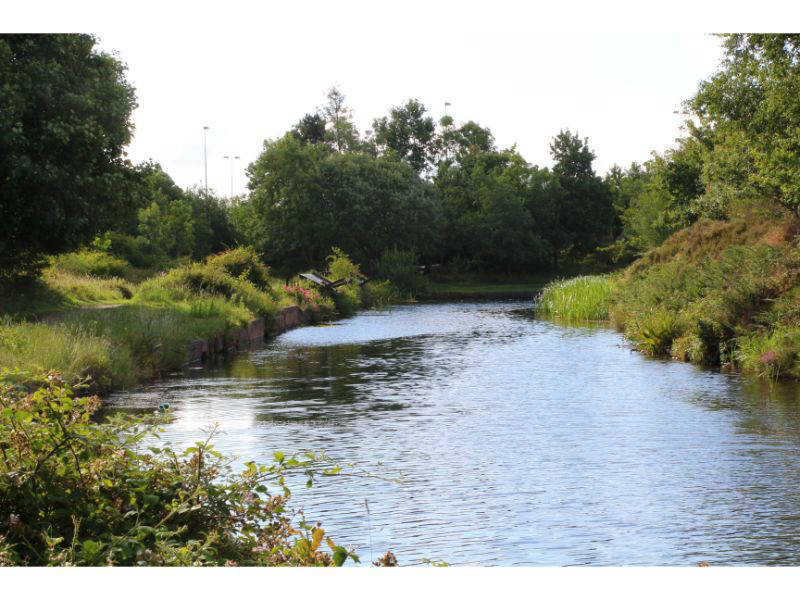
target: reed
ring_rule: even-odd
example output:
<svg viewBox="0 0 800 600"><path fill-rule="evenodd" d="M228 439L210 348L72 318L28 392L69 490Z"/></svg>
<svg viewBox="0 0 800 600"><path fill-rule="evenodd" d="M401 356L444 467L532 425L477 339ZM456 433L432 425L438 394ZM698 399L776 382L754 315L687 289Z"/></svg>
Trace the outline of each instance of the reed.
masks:
<svg viewBox="0 0 800 600"><path fill-rule="evenodd" d="M542 317L568 322L605 321L609 319L609 309L611 305L611 297L615 287L613 278L608 275L592 275L557 281L550 284L544 289L538 299L536 308L537 314Z"/></svg>

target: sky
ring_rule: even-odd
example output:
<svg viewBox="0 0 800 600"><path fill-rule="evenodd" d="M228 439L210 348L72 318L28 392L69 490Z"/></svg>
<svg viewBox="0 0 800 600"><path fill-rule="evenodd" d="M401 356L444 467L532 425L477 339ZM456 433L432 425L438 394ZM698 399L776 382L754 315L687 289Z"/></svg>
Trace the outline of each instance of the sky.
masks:
<svg viewBox="0 0 800 600"><path fill-rule="evenodd" d="M611 165L641 162L673 145L683 119L675 112L716 69L722 56L718 39L703 32L716 30L691 2L677 1L653 10L638 2L564 3L546 9L534 3L496 2L309 2L155 2L144 0L122 13L101 2L51 3L44 9L30 6L17 22L18 30L86 31L99 37L99 49L116 54L127 66L127 79L137 88L138 106L134 114L135 133L127 155L134 162L156 160L181 187L204 186L204 155L207 159L208 187L224 197L246 191L245 167L257 158L265 139L278 139L302 117L324 103L326 91L334 84L344 93L359 131L369 130L374 119L415 97L438 122L447 103L456 123L473 120L491 129L500 148L515 147L532 165L551 166L549 142L563 128L587 138L596 155L595 170L602 175ZM719 29L737 24L719 19ZM725 4L735 14L735 2Z"/></svg>

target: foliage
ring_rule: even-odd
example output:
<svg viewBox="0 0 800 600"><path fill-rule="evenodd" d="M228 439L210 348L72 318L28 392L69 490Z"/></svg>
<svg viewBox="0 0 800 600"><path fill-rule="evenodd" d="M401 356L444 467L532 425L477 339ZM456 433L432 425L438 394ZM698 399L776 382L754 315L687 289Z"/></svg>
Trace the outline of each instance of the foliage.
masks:
<svg viewBox="0 0 800 600"><path fill-rule="evenodd" d="M119 192L124 178L123 149L131 137L131 114L136 105L133 89L124 78L124 66L112 56L94 51L95 39L88 35L6 35L0 36L0 176L0 204L3 208L3 217L0 221L0 281L7 282L37 275L43 265L42 256L71 250L89 242L100 229L113 221L117 212L127 201Z"/></svg>
<svg viewBox="0 0 800 600"><path fill-rule="evenodd" d="M268 267L263 264L254 249L250 247L239 247L208 257L206 262L210 267L223 269L230 276L248 281L261 291L269 292L271 284Z"/></svg>
<svg viewBox="0 0 800 600"><path fill-rule="evenodd" d="M233 208L233 219L239 232L239 241L253 246L269 264L280 266L283 273L295 273L304 268L320 267L332 246L338 246L363 264L379 256L384 249L399 243L404 247L431 248L438 222L437 208L430 187L422 182L407 164L357 153L332 153L321 145L302 144L291 135L274 142L267 142L261 155L249 168L251 195Z"/></svg>
<svg viewBox="0 0 800 600"><path fill-rule="evenodd" d="M141 207L138 211L136 233L141 239L146 240L151 251L171 257L188 256L196 260L231 247L234 242L234 232L222 200L199 189L181 190L157 163L145 163L139 167L136 193Z"/></svg>
<svg viewBox="0 0 800 600"><path fill-rule="evenodd" d="M613 214L610 195L601 179L595 175L592 165L595 156L588 146L588 140L566 130L559 133L550 145L551 154L554 161L553 174L557 186L554 190L554 202L556 207L552 224L553 230L549 240L555 252L576 250L580 252L588 252L610 240L613 230Z"/></svg>
<svg viewBox="0 0 800 600"><path fill-rule="evenodd" d="M174 269L165 274L143 282L138 288L133 298L135 302L163 306L192 300L197 295L205 295L218 296L244 308L252 315L263 317L271 324L277 310L274 299L267 293L258 289L254 284L245 279L232 277L218 265L210 264L194 263L187 266Z"/></svg>
<svg viewBox="0 0 800 600"><path fill-rule="evenodd" d="M395 286L388 280L370 281L361 287L360 293L361 297L361 303L363 307L381 309L404 300Z"/></svg>
<svg viewBox="0 0 800 600"><path fill-rule="evenodd" d="M291 132L300 142L313 144L325 142L327 138L326 131L326 122L324 118L318 114L306 114L295 126Z"/></svg>
<svg viewBox="0 0 800 600"><path fill-rule="evenodd" d="M58 255L52 259L51 264L57 270L77 275L86 275L98 277L115 277L126 278L130 270L130 264L125 260L112 256L105 252L94 250L83 250L81 251Z"/></svg>
<svg viewBox="0 0 800 600"><path fill-rule="evenodd" d="M340 153L357 150L360 146L359 134L352 120L352 110L345 105L345 96L336 86L332 86L326 94L327 102L320 110L330 128L326 129L326 139L329 140L334 149Z"/></svg>
<svg viewBox="0 0 800 600"><path fill-rule="evenodd" d="M688 123L691 134L704 149L703 181L708 190L702 200L704 206L724 214L735 214L747 209L754 201L765 199L797 212L800 205L800 143L797 132L800 127L800 34L734 34L724 36L725 58L718 72L700 84L698 91L686 104L692 118Z"/></svg>
<svg viewBox="0 0 800 600"><path fill-rule="evenodd" d="M405 161L419 174L433 165L437 151L437 141L435 135L435 125L433 119L425 116L425 106L416 99L410 99L405 105L392 108L389 117L383 117L374 121L373 126L376 144L380 150L389 155Z"/></svg>
<svg viewBox="0 0 800 600"><path fill-rule="evenodd" d="M419 259L417 253L413 250L402 251L395 247L384 251L376 263L375 270L376 276L387 280L399 290L401 294L414 296L426 292L427 282L419 270Z"/></svg>
<svg viewBox="0 0 800 600"><path fill-rule="evenodd" d="M293 472L305 473L310 484L314 476L338 473L338 467L325 467L314 454L288 457L276 452L274 464L267 466L248 463L242 472L234 473L231 460L219 454L212 445L215 428L210 430L207 438L181 452L157 441L160 423L167 417L137 417L119 413L99 424L94 416L100 404L96 397L79 397L53 372L34 390L25 389L6 376L0 387L0 436L3 459L0 463L0 555L3 565L228 565L340 565L348 558L358 561L353 552L335 544L320 527L295 521L285 505L290 494L285 478ZM320 550L324 539L331 552Z"/></svg>
<svg viewBox="0 0 800 600"><path fill-rule="evenodd" d="M364 277L358 264L354 263L340 248L333 247L330 254L327 258L328 276L333 280L351 278L351 282L336 289L332 297L338 314L344 317L353 315L362 305L360 280Z"/></svg>
<svg viewBox="0 0 800 600"><path fill-rule="evenodd" d="M596 321L607 320L614 283L610 276L581 276L573 279L556 281L548 285L541 293L536 304L537 315L569 322Z"/></svg>
<svg viewBox="0 0 800 600"><path fill-rule="evenodd" d="M441 262L448 263L462 262L467 264L470 271L512 273L529 272L539 269L551 262L552 248L548 239L551 221L550 173L530 166L514 151L483 150L479 145L469 145L457 150L453 158L440 162L434 182L440 193L444 217L443 247L440 256Z"/></svg>

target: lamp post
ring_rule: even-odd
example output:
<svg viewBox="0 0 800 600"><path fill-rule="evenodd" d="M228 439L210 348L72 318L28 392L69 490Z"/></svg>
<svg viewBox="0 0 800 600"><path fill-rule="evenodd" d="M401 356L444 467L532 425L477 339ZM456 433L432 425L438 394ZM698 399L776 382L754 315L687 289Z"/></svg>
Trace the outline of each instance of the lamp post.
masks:
<svg viewBox="0 0 800 600"><path fill-rule="evenodd" d="M240 158L238 155L234 156L230 155L226 155L222 158L229 159L230 165L230 194L229 198L233 198L233 161Z"/></svg>
<svg viewBox="0 0 800 600"><path fill-rule="evenodd" d="M205 190L206 196L208 193L207 170L207 150L206 137L206 133L209 128L208 126L203 126L204 148L204 180Z"/></svg>
<svg viewBox="0 0 800 600"><path fill-rule="evenodd" d="M444 105L444 110L445 116L448 116L448 107L452 105L451 104L450 102L445 102Z"/></svg>

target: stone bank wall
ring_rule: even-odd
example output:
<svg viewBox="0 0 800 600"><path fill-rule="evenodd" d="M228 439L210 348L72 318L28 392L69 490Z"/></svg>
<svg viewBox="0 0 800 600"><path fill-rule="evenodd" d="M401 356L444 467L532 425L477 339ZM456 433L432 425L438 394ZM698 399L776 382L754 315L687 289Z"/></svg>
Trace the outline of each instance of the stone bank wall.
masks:
<svg viewBox="0 0 800 600"><path fill-rule="evenodd" d="M192 364L212 360L224 354L252 349L262 343L267 335L272 336L278 335L290 329L310 323L312 318L311 311L303 311L298 307L294 306L281 309L276 316L275 323L268 332L265 328L265 322L262 318L251 321L247 326L232 329L208 339L200 339L190 342L187 352L186 364Z"/></svg>

